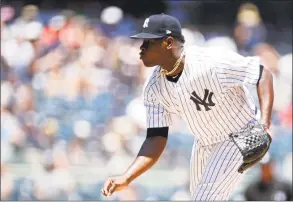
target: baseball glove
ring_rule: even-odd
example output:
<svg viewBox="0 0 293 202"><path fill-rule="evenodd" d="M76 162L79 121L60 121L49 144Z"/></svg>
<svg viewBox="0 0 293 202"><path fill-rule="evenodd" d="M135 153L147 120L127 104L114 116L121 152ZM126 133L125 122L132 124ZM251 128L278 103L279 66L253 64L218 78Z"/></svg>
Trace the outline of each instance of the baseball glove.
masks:
<svg viewBox="0 0 293 202"><path fill-rule="evenodd" d="M239 149L243 157L243 163L238 169L238 173L242 173L246 170L254 165L261 160L268 150L272 141L270 136L265 130L263 125L261 124L248 124L245 128L237 132L233 133L232 132L229 136L230 140L234 142Z"/></svg>

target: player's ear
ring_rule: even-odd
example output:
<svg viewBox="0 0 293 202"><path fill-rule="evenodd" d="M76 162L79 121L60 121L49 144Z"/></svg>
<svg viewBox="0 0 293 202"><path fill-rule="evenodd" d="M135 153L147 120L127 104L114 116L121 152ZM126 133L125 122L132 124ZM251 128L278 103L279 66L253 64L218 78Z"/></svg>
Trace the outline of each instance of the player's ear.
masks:
<svg viewBox="0 0 293 202"><path fill-rule="evenodd" d="M171 49L173 47L174 43L174 38L170 36L168 37L164 40L164 44L165 43L167 49Z"/></svg>

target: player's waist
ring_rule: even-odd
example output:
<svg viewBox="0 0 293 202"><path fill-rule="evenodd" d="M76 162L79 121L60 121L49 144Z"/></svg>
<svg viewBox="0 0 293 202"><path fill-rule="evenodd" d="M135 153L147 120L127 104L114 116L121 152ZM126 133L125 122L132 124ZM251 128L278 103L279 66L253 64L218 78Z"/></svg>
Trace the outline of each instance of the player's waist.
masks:
<svg viewBox="0 0 293 202"><path fill-rule="evenodd" d="M241 124L235 125L232 127L226 126L228 127L221 127L223 128L217 130L215 126L213 131L211 127L208 128L207 126L206 130L201 133L195 134L194 134L202 146L205 146L218 143L224 141L229 140L229 134L236 132L247 126L247 124L258 124L259 122L255 119L250 119ZM210 125L212 124L207 124Z"/></svg>

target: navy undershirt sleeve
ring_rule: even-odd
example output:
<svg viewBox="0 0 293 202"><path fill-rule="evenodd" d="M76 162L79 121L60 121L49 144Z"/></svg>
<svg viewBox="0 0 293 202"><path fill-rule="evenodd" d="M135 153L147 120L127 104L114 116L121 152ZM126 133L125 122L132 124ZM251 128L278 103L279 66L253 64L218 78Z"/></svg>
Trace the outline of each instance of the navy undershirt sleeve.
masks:
<svg viewBox="0 0 293 202"><path fill-rule="evenodd" d="M146 138L157 136L159 136L163 137L168 138L168 133L169 127L162 127L160 128L148 128L147 131L147 136Z"/></svg>

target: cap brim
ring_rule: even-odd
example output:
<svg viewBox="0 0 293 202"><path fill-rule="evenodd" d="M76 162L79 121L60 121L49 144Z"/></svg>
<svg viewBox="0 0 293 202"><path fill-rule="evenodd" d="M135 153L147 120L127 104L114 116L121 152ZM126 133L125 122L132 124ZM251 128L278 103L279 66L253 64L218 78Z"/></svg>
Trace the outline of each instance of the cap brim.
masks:
<svg viewBox="0 0 293 202"><path fill-rule="evenodd" d="M130 38L137 39L151 39L162 38L163 36L151 34L149 33L138 33L138 34L130 36Z"/></svg>

